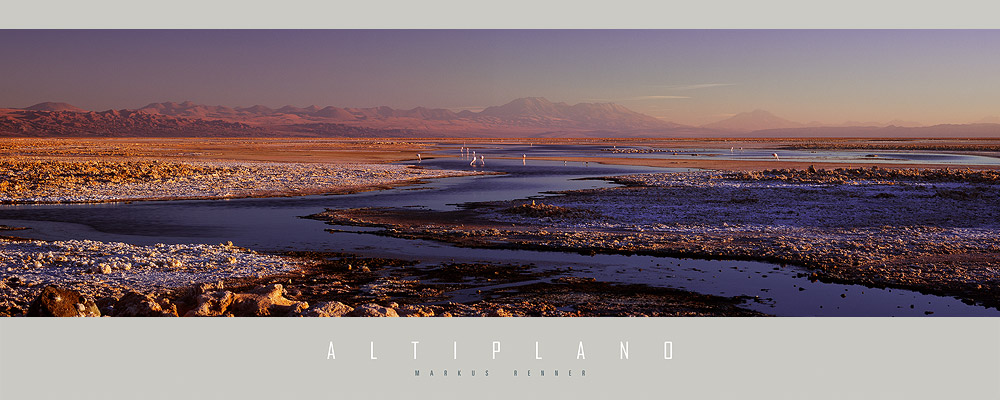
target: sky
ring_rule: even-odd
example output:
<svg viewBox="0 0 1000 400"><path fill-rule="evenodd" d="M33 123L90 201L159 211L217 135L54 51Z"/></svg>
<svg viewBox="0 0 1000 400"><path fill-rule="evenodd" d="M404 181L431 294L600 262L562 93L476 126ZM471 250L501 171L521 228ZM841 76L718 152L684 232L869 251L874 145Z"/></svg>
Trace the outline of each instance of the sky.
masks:
<svg viewBox="0 0 1000 400"><path fill-rule="evenodd" d="M926 124L976 122L1000 114L1000 30L0 30L0 107L24 107L44 101L66 102L90 110L137 108L153 102L189 100L200 104L232 106L266 105L365 107L479 109L534 95L561 102L611 102L669 121L697 126L760 108L792 121L821 123L910 121Z"/></svg>

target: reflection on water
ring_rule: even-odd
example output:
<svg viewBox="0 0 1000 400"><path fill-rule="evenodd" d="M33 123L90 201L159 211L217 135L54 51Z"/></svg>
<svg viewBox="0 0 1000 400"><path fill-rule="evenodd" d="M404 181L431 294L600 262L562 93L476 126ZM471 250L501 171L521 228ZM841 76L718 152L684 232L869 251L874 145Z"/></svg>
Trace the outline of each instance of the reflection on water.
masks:
<svg viewBox="0 0 1000 400"><path fill-rule="evenodd" d="M746 307L777 315L858 316L921 316L931 310L936 315L1000 315L1000 311L966 305L955 299L898 290L873 289L860 286L810 282L798 268L758 262L697 260L642 256L606 255L589 256L554 252L460 248L436 242L400 239L353 232L351 227L336 227L344 232L326 232L331 227L319 221L298 218L332 208L381 207L414 207L439 210L453 210L456 204L475 201L505 200L543 196L544 192L614 186L606 181L579 178L676 170L643 167L607 166L594 163L524 160L520 156L591 155L601 152L594 147L580 146L476 146L477 154L486 154L486 166L476 169L506 173L501 175L441 179L395 189L346 195L209 201L175 201L104 204L0 206L0 224L32 227L16 235L47 240L86 239L146 245L156 243L216 243L231 241L237 245L262 251L300 250L353 252L361 255L417 259L427 263L447 261L533 264L537 270L573 268L573 274L610 282L643 284L684 289L709 294L750 297ZM425 154L419 165L430 168L470 169L469 159L436 157ZM458 148L444 152L460 154ZM511 156L510 160L495 158Z"/></svg>

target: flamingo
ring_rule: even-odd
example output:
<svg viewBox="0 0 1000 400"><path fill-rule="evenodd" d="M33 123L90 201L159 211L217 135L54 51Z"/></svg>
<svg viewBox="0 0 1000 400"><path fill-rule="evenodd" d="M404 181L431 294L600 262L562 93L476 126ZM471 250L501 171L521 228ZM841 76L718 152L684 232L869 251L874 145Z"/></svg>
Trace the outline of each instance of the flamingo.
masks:
<svg viewBox="0 0 1000 400"><path fill-rule="evenodd" d="M522 157L522 165L526 165L526 154L523 154Z"/></svg>
<svg viewBox="0 0 1000 400"><path fill-rule="evenodd" d="M470 166L475 166L476 160L474 157L470 163Z"/></svg>
<svg viewBox="0 0 1000 400"><path fill-rule="evenodd" d="M485 166L485 156L480 156L480 161L482 166Z"/></svg>
<svg viewBox="0 0 1000 400"><path fill-rule="evenodd" d="M780 160L777 154L778 153L773 153L772 155L776 160Z"/></svg>

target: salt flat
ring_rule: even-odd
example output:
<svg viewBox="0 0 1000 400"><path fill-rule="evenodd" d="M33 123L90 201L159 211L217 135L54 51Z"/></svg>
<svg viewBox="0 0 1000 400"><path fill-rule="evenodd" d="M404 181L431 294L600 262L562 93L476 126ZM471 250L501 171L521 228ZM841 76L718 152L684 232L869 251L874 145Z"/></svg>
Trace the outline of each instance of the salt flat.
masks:
<svg viewBox="0 0 1000 400"><path fill-rule="evenodd" d="M430 170L398 165L345 163L293 163L226 161L209 162L201 161L170 162L150 161L102 161L94 160L78 161L60 160L56 161L16 160L0 162L0 175L4 178L0 186L0 202L17 204L32 203L73 203L175 199L216 199L276 196L345 192L380 186L392 185L422 179L471 175L475 172Z"/></svg>

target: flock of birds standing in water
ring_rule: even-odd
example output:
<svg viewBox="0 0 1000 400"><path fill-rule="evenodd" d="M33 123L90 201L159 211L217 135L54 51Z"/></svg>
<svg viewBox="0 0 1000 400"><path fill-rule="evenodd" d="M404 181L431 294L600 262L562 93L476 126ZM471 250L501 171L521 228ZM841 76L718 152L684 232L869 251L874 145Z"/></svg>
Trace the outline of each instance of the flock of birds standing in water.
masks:
<svg viewBox="0 0 1000 400"><path fill-rule="evenodd" d="M478 155L477 157L476 151L470 149L463 144L460 150L464 158L469 157L471 152L471 159L470 166L476 166L477 164L480 166L485 166L485 155ZM526 154L522 154L522 165L526 165ZM419 160L421 155L417 154Z"/></svg>
<svg viewBox="0 0 1000 400"><path fill-rule="evenodd" d="M477 156L475 151L471 151L471 159L470 166L475 166L477 163L482 166L485 166L485 156L481 155ZM461 148L464 157L468 157L470 149L464 146Z"/></svg>
<svg viewBox="0 0 1000 400"><path fill-rule="evenodd" d="M460 149L463 158L467 158L471 156L471 161L469 165L474 167L478 165L485 167L485 155L476 155L476 151L472 150L464 144ZM526 154L522 154L522 164L526 166ZM780 160L780 159L777 153L772 153L772 157L776 160ZM418 164L422 162L422 158L420 153L417 153ZM735 153L735 147L731 147L730 152ZM740 147L740 151L742 152L744 148ZM564 165L566 165L568 161L564 161Z"/></svg>

